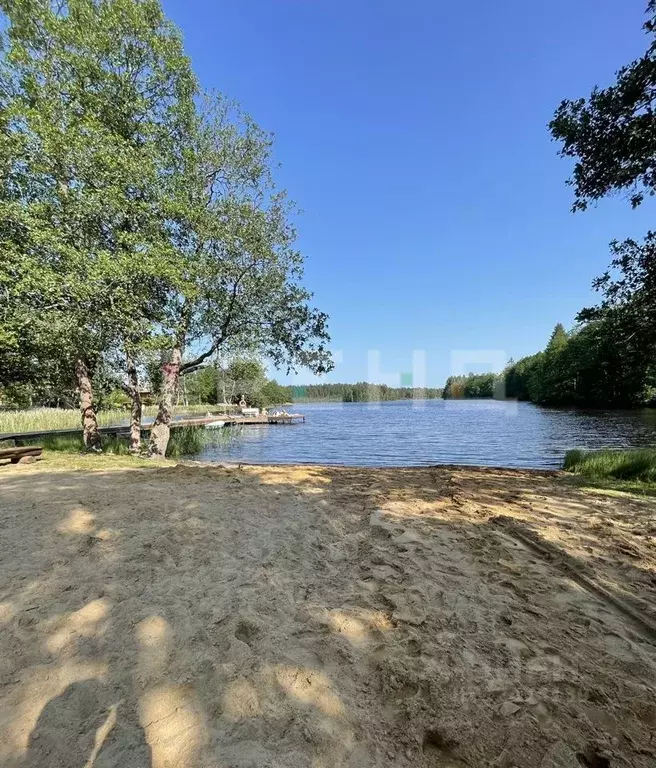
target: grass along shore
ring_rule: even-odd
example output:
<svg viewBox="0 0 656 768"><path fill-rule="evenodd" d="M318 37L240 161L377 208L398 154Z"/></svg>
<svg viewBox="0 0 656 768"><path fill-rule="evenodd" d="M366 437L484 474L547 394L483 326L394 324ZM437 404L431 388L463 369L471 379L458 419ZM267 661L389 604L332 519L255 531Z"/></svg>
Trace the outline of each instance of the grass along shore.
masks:
<svg viewBox="0 0 656 768"><path fill-rule="evenodd" d="M0 433L26 432L44 430L72 429L80 426L81 417L79 409L41 408L36 408L25 410L0 410ZM129 411L125 409L110 409L97 411L97 418L99 426L113 426L129 420ZM173 410L173 414L199 414L203 415L209 411L220 411L222 406L200 405L175 406ZM142 413L144 418L154 417L157 412L157 406L144 406Z"/></svg>
<svg viewBox="0 0 656 768"><path fill-rule="evenodd" d="M221 446L236 438L241 431L241 427L237 426L226 429L206 429L202 427L183 427L172 429L166 453L167 458L176 458L196 456L206 448ZM83 441L81 435L50 435L25 441L26 445L41 445L47 452L76 454L85 452ZM102 453L117 456L129 456L129 446L127 436L117 437L104 435L102 442ZM143 446L145 450L145 440Z"/></svg>
<svg viewBox="0 0 656 768"><path fill-rule="evenodd" d="M656 448L643 448L639 449L588 451L580 450L567 451L564 462L564 469L584 480L593 487L650 495L656 495Z"/></svg>
<svg viewBox="0 0 656 768"><path fill-rule="evenodd" d="M74 429L80 427L80 415L77 409L38 408L28 410L0 411L0 433L26 432L43 430ZM240 428L209 430L197 427L182 427L172 430L167 451L167 458L177 458L197 455L205 448L222 445L236 437L240 433ZM85 451L81 431L79 435L47 435L24 441L28 444L41 445L47 452L77 454ZM129 456L127 437L116 437L105 435L103 439L103 453L116 456ZM130 415L126 410L112 409L97 412L99 426L111 426L126 422ZM194 414L202 415L212 410L216 411L218 406L200 405L179 406L174 409L174 414ZM143 418L154 417L157 411L157 406L146 406L143 410Z"/></svg>

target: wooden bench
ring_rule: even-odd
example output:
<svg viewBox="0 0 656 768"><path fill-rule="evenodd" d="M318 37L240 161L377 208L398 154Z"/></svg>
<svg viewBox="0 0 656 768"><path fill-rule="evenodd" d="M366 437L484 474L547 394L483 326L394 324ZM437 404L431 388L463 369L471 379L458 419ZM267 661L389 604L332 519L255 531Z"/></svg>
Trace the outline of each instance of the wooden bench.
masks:
<svg viewBox="0 0 656 768"><path fill-rule="evenodd" d="M241 414L245 417L258 417L260 414L260 408L255 408L241 407Z"/></svg>
<svg viewBox="0 0 656 768"><path fill-rule="evenodd" d="M41 446L26 446L22 447L17 447L2 449L0 449L0 460L8 460L13 464L19 463L24 459L34 460L41 457L42 451L43 450Z"/></svg>

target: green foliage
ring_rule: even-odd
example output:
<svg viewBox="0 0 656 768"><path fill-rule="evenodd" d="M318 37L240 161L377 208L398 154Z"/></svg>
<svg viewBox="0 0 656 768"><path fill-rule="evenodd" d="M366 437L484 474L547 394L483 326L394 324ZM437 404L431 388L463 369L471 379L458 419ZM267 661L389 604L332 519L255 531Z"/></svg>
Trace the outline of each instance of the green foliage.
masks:
<svg viewBox="0 0 656 768"><path fill-rule="evenodd" d="M61 453L85 453L85 448L84 443L81 435L49 435L25 441L25 445L40 445L46 450ZM129 448L127 440L122 438L113 437L107 437L103 440L102 451L105 454L126 456L129 455Z"/></svg>
<svg viewBox="0 0 656 768"><path fill-rule="evenodd" d="M335 401L350 402L368 402L393 401L407 399L429 399L441 397L441 390L432 388L390 387L386 385L378 385L365 382L352 383L327 383L288 387L288 400L299 403L304 402L331 402Z"/></svg>
<svg viewBox="0 0 656 768"><path fill-rule="evenodd" d="M236 359L221 373L221 377L228 382L232 390L238 398L243 397L248 400L249 398L257 395L265 384L266 379L264 366L257 360L251 359Z"/></svg>
<svg viewBox="0 0 656 768"><path fill-rule="evenodd" d="M466 375L452 376L447 379L442 394L443 399L472 399L502 397L502 389L503 379L491 373L483 374L472 374Z"/></svg>
<svg viewBox="0 0 656 768"><path fill-rule="evenodd" d="M253 405L256 407L267 408L271 406L279 406L291 402L290 393L290 388L280 385L276 380L268 380L261 388L253 400Z"/></svg>
<svg viewBox="0 0 656 768"><path fill-rule="evenodd" d="M161 394L163 381L162 360L162 356L152 352L144 357L143 366L146 375L146 379L149 383L152 394L157 397Z"/></svg>
<svg viewBox="0 0 656 768"><path fill-rule="evenodd" d="M537 390L539 373L542 367L542 359L545 353L541 352L534 355L523 358L516 362L511 363L504 372L505 392L505 396L509 398L527 401L535 399Z"/></svg>
<svg viewBox="0 0 656 768"><path fill-rule="evenodd" d="M130 397L121 390L115 389L108 393L103 399L103 407L112 410L129 409L131 402Z"/></svg>
<svg viewBox="0 0 656 768"><path fill-rule="evenodd" d="M548 405L575 405L586 406L631 407L651 404L656 371L651 360L644 358L632 343L618 343L621 337L618 327L618 315L609 311L598 319L581 326L564 338L560 333L557 345L550 343L545 351L523 359L509 366L505 372L506 396Z"/></svg>
<svg viewBox="0 0 656 768"><path fill-rule="evenodd" d="M219 446L238 436L240 432L239 427L231 427L220 429L206 429L202 427L181 427L172 430L167 449L167 457L174 458L199 455L205 448Z"/></svg>
<svg viewBox="0 0 656 768"><path fill-rule="evenodd" d="M186 396L193 401L211 404L223 403L234 404L244 398L249 405L258 405L261 399L259 395L267 381L264 367L259 360L252 358L237 358L224 365L217 361L215 365L203 367L186 376L183 385Z"/></svg>
<svg viewBox="0 0 656 768"><path fill-rule="evenodd" d="M5 433L70 429L74 429L80 427L80 413L78 409L48 408L34 408L21 410L13 409L0 409L0 434ZM96 415L100 426L115 426L126 422L127 414L125 409L99 409ZM201 416L205 415L208 409L206 404L200 405L185 405L174 409L176 414L190 414L197 413ZM145 406L143 415L151 417L157 413L157 406Z"/></svg>
<svg viewBox="0 0 656 768"><path fill-rule="evenodd" d="M633 450L605 450L588 452L580 450L574 450L567 452L564 463L564 469L594 479L636 480L647 483L656 483L656 448L646 448Z"/></svg>
<svg viewBox="0 0 656 768"><path fill-rule="evenodd" d="M194 427L181 427L173 430L167 448L167 456L175 458L185 456L198 455L206 445L206 441L216 432L220 430L206 430L202 428Z"/></svg>
<svg viewBox="0 0 656 768"><path fill-rule="evenodd" d="M568 335L560 323L556 326L544 351L509 364L501 376L490 374L477 374L448 378L444 390L444 398L504 397L530 401L544 405L564 405L630 407L653 404L656 385L656 368L654 358L644 355L639 338L618 343L621 338L621 318L619 312L608 310L600 314L599 319L580 326Z"/></svg>
<svg viewBox="0 0 656 768"><path fill-rule="evenodd" d="M168 445L167 457L174 458L198 455L207 447L222 445L240 434L240 427L234 427L219 429L205 429L201 427L180 427L172 430L171 438ZM49 451L65 453L84 453L85 449L81 435L49 435L25 441L26 445L39 445ZM125 456L129 455L129 444L126 437L104 437L101 451L105 454Z"/></svg>
<svg viewBox="0 0 656 768"><path fill-rule="evenodd" d="M343 387L342 402L377 402L394 401L408 399L429 399L441 396L441 390L404 387L397 388L381 385L372 384L365 382L359 382L353 385L326 385L324 386Z"/></svg>
<svg viewBox="0 0 656 768"><path fill-rule="evenodd" d="M567 345L569 337L562 323L557 323L551 335L546 347L545 352L547 355L552 354L557 354L563 350Z"/></svg>
<svg viewBox="0 0 656 768"><path fill-rule="evenodd" d="M632 239L611 243L613 258L609 269L592 284L603 295L599 306L583 309L577 319L583 325L561 350L546 360L533 400L544 402L578 402L586 404L621 405L648 404L654 399L654 362L656 358L656 233L649 232L642 244ZM628 193L633 208L640 205L646 197L656 194L656 18L656 0L649 0L644 28L649 40L646 54L618 71L615 84L603 89L595 88L589 97L561 103L550 125L553 138L561 143L561 155L576 159L570 183L574 188L574 210L583 210L591 203L613 193Z"/></svg>
<svg viewBox="0 0 656 768"><path fill-rule="evenodd" d="M531 399L535 402L556 405L571 403L575 399L576 383L576 361L569 346L570 338L562 324L558 323L555 327L544 351L540 358L531 380L529 390Z"/></svg>
<svg viewBox="0 0 656 768"><path fill-rule="evenodd" d="M190 402L201 403L213 405L223 401L219 394L219 377L217 369L211 365L186 376L182 385L183 389L187 398Z"/></svg>
<svg viewBox="0 0 656 768"><path fill-rule="evenodd" d="M230 345L263 352L275 363L291 368L301 364L318 373L331 369L325 314L310 306L311 295L301 284L303 259L295 246L294 207L273 182L272 140L245 114L220 94L202 100L178 31L165 17L157 0L0 0L2 13L0 63L0 269L0 367L4 400L24 405L61 401L61 393L73 390L76 359L82 361L96 383L107 367L121 368L129 357L133 363L128 383L135 392L139 373L147 372L153 390L165 389L160 366L191 348L206 350L182 365L181 373L196 371L213 353ZM197 379L202 398L211 399L212 374L204 373ZM96 392L97 406L102 397L121 381ZM178 371L166 383L168 403ZM87 421L94 421L87 394Z"/></svg>
<svg viewBox="0 0 656 768"><path fill-rule="evenodd" d="M193 344L204 346L204 351L180 365L182 375L195 370L218 351L234 348L266 356L276 365L292 369L301 365L319 374L332 368L328 347L327 316L310 306L311 295L302 285L303 257L295 248L296 232L293 223L296 208L273 182L272 138L256 126L251 118L219 94L208 95L194 123L193 130L181 137L181 163L170 184L171 205L168 226L183 278L165 306L166 321L162 327L171 345L183 350Z"/></svg>
<svg viewBox="0 0 656 768"><path fill-rule="evenodd" d="M384 397L382 386L378 386L364 382L359 382L345 388L342 398L343 402L371 402L382 401Z"/></svg>
<svg viewBox="0 0 656 768"><path fill-rule="evenodd" d="M647 51L642 57L619 70L615 84L606 88L595 88L587 99L566 100L561 103L549 127L553 138L562 143L561 155L577 159L569 184L574 187L575 199L574 210L584 210L589 204L617 191L629 190L631 204L635 207L643 201L645 195L653 195L656 190L656 73L656 0L650 0L647 10L648 18L644 28L650 39Z"/></svg>
<svg viewBox="0 0 656 768"><path fill-rule="evenodd" d="M617 351L618 363L618 373L630 377L639 400L645 401L644 391L653 385L653 371L656 358L656 233L650 231L642 243L630 239L621 243L613 242L611 248L614 257L608 270L592 284L603 295L599 306L583 309L577 318L584 323L595 323L601 327L608 327L612 332Z"/></svg>
<svg viewBox="0 0 656 768"><path fill-rule="evenodd" d="M79 410L58 408L35 408L23 410L12 409L0 410L0 433L10 433L64 429L72 429L80 426L80 415ZM101 425L116 425L125 419L125 411L108 410L98 412L98 420Z"/></svg>
<svg viewBox="0 0 656 768"><path fill-rule="evenodd" d="M257 361L237 359L236 365L230 364L223 368L207 367L185 377L185 390L190 400L213 404L223 401L223 393L228 403L237 403L243 393L248 404L257 407L265 407L294 402L372 402L416 399L433 399L441 397L443 390L435 388L392 387L361 382L355 383L329 383L298 386L283 386L275 381L266 379L264 369Z"/></svg>
<svg viewBox="0 0 656 768"><path fill-rule="evenodd" d="M54 363L70 381L74 358L82 355L93 370L108 348L141 340L159 316L158 303L173 267L174 250L162 225L164 203L162 178L171 164L176 133L190 120L196 86L177 31L164 17L157 0L84 0L19 2L2 0L0 6L6 15L2 67L2 110L0 214L0 242L3 251L0 284L8 298L0 324L8 381L41 378ZM21 367L16 359L16 350L28 350L30 366Z"/></svg>

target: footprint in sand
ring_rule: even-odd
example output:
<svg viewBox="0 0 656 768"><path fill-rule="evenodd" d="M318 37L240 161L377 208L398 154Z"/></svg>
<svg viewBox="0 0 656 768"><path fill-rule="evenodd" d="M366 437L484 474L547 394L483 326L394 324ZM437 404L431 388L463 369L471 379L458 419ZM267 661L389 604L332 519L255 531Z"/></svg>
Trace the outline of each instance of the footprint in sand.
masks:
<svg viewBox="0 0 656 768"><path fill-rule="evenodd" d="M242 618L238 622L233 635L239 640L249 646L253 650L261 631L259 626L251 620Z"/></svg>
<svg viewBox="0 0 656 768"><path fill-rule="evenodd" d="M389 538L393 533L397 533L403 529L386 516L386 513L382 510L376 510L369 516L369 524L374 534Z"/></svg>
<svg viewBox="0 0 656 768"><path fill-rule="evenodd" d="M403 550L407 550L414 546L423 545L424 542L421 536L409 529L407 529L401 534L393 538L393 543Z"/></svg>
<svg viewBox="0 0 656 768"><path fill-rule="evenodd" d="M609 633L603 636L603 644L608 654L612 656L617 657L625 661L636 661L638 657L633 649L632 643L626 638L614 633Z"/></svg>
<svg viewBox="0 0 656 768"><path fill-rule="evenodd" d="M391 604L394 608L392 615L392 620L396 622L409 624L414 626L418 626L424 623L427 617L426 602L426 596L421 590L415 588L396 593L388 592L383 595Z"/></svg>
<svg viewBox="0 0 656 768"><path fill-rule="evenodd" d="M372 567L371 574L374 579L382 583L393 580L398 580L400 575L396 568L388 565L380 565Z"/></svg>
<svg viewBox="0 0 656 768"><path fill-rule="evenodd" d="M447 738L437 729L431 729L425 732L422 744L422 751L427 764L436 768L466 768L466 764L453 756L452 753L458 744Z"/></svg>

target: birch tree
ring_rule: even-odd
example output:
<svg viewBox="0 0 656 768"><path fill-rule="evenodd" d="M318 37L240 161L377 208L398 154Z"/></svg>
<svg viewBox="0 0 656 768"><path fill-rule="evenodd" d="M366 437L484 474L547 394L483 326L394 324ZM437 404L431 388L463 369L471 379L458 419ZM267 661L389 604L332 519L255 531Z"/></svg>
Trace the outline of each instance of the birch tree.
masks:
<svg viewBox="0 0 656 768"><path fill-rule="evenodd" d="M88 449L100 447L100 437L93 403L93 369L107 350L122 347L128 356L152 331L176 275L176 255L162 221L162 178L167 175L179 139L193 119L196 85L177 30L165 19L158 0L0 0L5 19L0 95L2 102L0 237L4 261L0 274L0 288L4 288L5 344L20 345L23 338L30 338L37 354L54 345L59 359L66 360L79 389L84 441ZM48 343L33 343L48 336Z"/></svg>
<svg viewBox="0 0 656 768"><path fill-rule="evenodd" d="M181 261L183 278L167 304L168 359L163 370L162 396L149 443L150 456L164 456L168 442L173 400L180 376L197 369L226 345L253 351L290 370L302 365L317 374L331 369L332 365L328 348L327 315L311 306L312 295L302 284L304 259L295 246L294 209L285 192L277 189L273 181L272 138L227 99L215 93L206 100L181 155L181 165L171 181L172 216L169 221L170 236Z"/></svg>

